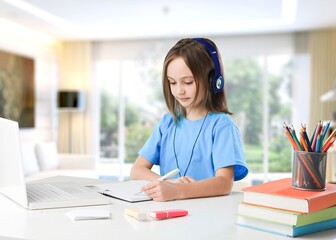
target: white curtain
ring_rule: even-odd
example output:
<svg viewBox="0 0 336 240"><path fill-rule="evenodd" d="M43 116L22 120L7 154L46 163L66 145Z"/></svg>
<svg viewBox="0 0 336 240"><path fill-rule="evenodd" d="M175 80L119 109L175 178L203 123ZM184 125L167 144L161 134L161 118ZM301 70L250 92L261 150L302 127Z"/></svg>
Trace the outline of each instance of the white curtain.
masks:
<svg viewBox="0 0 336 240"><path fill-rule="evenodd" d="M312 133L319 120L333 120L333 114L336 110L336 102L321 102L319 97L334 87L334 84L336 80L336 30L320 30L318 31L314 31L295 34L295 42L296 52L299 53L307 52L310 57L310 73L311 79L310 86L310 102L308 103L310 107L310 114L309 118L310 120L309 129Z"/></svg>
<svg viewBox="0 0 336 240"><path fill-rule="evenodd" d="M91 55L91 42L64 42L60 44L59 49L60 75L59 90L72 90L85 92L85 107L83 111L63 112L59 112L58 145L59 152L66 153L98 154L98 141L95 117L94 112L96 108L95 87L91 77L91 68L92 64Z"/></svg>

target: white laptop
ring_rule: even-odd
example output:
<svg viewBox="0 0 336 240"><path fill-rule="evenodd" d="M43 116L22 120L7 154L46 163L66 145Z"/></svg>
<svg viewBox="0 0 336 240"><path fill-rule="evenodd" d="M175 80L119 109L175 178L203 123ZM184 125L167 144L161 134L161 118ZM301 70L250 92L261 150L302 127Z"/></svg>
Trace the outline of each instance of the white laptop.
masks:
<svg viewBox="0 0 336 240"><path fill-rule="evenodd" d="M109 204L110 202L109 198L98 193L75 182L61 182L49 183L44 180L43 183L25 183L23 167L18 123L4 118L0 118L0 192L4 195L26 208L31 209L38 209L53 208L98 205Z"/></svg>

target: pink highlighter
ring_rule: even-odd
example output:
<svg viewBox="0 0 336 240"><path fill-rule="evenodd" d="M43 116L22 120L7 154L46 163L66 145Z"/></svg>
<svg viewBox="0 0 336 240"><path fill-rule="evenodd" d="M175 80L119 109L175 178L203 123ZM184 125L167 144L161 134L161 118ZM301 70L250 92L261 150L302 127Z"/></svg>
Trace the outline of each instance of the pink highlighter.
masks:
<svg viewBox="0 0 336 240"><path fill-rule="evenodd" d="M188 211L183 209L173 209L171 210L167 210L155 211L151 211L149 214L150 217L161 220L164 219L179 217L185 216L188 215Z"/></svg>

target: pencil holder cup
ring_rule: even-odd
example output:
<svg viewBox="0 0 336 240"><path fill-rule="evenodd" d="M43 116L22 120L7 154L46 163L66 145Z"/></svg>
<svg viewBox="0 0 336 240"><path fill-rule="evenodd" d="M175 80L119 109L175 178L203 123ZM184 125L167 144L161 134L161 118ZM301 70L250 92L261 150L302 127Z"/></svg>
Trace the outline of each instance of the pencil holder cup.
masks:
<svg viewBox="0 0 336 240"><path fill-rule="evenodd" d="M326 182L326 170L327 152L324 153L316 152L297 151L295 150L293 155L292 178L292 187L302 190L325 190Z"/></svg>

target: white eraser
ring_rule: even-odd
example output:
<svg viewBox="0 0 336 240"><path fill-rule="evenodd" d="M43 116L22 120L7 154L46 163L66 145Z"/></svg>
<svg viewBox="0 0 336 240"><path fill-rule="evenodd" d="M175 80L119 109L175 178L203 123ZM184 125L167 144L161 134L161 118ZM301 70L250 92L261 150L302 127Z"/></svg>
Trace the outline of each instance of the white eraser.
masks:
<svg viewBox="0 0 336 240"><path fill-rule="evenodd" d="M110 219L111 215L110 211L106 210L96 209L74 209L76 210L72 210L66 213L67 216L74 221L85 220L105 219Z"/></svg>
<svg viewBox="0 0 336 240"><path fill-rule="evenodd" d="M138 210L134 208L126 208L125 210L125 214L134 218L138 220L143 221L147 219L147 214Z"/></svg>

